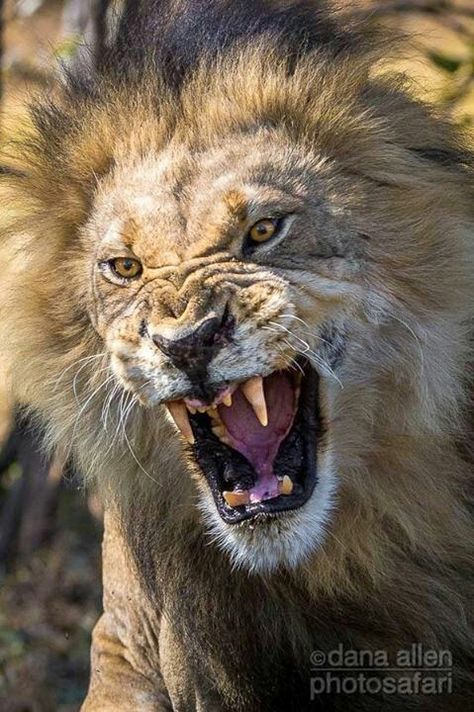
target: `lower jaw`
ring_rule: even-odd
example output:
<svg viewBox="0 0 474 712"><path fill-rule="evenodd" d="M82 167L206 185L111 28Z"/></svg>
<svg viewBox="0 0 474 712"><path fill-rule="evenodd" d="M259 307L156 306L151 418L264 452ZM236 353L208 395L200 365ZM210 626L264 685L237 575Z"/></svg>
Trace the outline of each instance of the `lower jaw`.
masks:
<svg viewBox="0 0 474 712"><path fill-rule="evenodd" d="M231 525L271 517L279 517L302 508L311 497L317 484L317 456L318 444L322 434L319 404L319 377L314 370L305 364L297 410L291 430L280 446L275 462L275 473L281 481L285 475L291 478L293 485L292 494L284 494L257 502L252 502L230 507L223 494L228 485L224 478L225 470L231 466L248 470L250 466L239 453L230 450L209 430L205 415L198 413L190 417L196 438L193 450L196 461L210 489L219 515L224 522Z"/></svg>

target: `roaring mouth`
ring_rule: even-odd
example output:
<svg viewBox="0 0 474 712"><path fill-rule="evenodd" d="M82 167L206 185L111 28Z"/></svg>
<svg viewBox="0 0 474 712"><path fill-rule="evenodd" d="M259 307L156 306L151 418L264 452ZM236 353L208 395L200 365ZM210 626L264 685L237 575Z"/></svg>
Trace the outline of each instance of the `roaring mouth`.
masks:
<svg viewBox="0 0 474 712"><path fill-rule="evenodd" d="M244 382L230 385L221 391L210 405L187 398L167 403L171 415L183 435L192 446L194 456L207 481L222 519L231 525L263 514L270 515L297 509L305 504L312 495L317 479L316 458L320 434L319 399L319 379L317 373L306 364L301 366L301 371L276 371L265 377L255 376Z"/></svg>

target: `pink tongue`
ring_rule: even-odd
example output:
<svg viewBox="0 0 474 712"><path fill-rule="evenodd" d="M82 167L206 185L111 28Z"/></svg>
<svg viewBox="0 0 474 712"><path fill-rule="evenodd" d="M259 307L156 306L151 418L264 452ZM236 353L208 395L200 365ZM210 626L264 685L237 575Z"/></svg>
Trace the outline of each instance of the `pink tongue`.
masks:
<svg viewBox="0 0 474 712"><path fill-rule="evenodd" d="M250 502L259 502L279 495L279 482L273 471L273 464L281 444L291 428L295 413L295 392L290 377L285 372L276 372L263 380L268 416L268 424L265 428L259 422L252 408L239 388L234 394L231 408L220 404L218 412L229 434L232 447L243 455L254 468L257 474L256 484L249 490Z"/></svg>

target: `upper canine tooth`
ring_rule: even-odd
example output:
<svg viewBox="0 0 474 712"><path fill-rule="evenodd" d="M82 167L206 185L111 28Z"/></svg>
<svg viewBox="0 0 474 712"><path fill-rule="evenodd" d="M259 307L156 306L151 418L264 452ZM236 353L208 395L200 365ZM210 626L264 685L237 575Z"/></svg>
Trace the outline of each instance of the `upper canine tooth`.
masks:
<svg viewBox="0 0 474 712"><path fill-rule="evenodd" d="M222 401L225 406L230 407L232 404L232 395L231 393L227 393L224 397Z"/></svg>
<svg viewBox="0 0 474 712"><path fill-rule="evenodd" d="M207 412L208 408L206 407L199 407L198 406L197 411L202 414Z"/></svg>
<svg viewBox="0 0 474 712"><path fill-rule="evenodd" d="M186 406L188 410L191 414L196 414L197 410L196 408L189 405Z"/></svg>
<svg viewBox="0 0 474 712"><path fill-rule="evenodd" d="M255 376L242 384L241 388L244 395L247 400L251 405L261 425L265 427L268 425L268 417L264 391L263 386L263 379L259 376Z"/></svg>
<svg viewBox="0 0 474 712"><path fill-rule="evenodd" d="M283 495L291 495L293 490L294 485L290 477L286 475L285 475L281 481L279 483L279 493Z"/></svg>
<svg viewBox="0 0 474 712"><path fill-rule="evenodd" d="M250 503L250 499L248 491L242 490L237 490L235 491L224 491L223 496L226 502L229 506L234 507Z"/></svg>
<svg viewBox="0 0 474 712"><path fill-rule="evenodd" d="M171 401L166 404L171 415L176 425L186 440L192 445L195 441L193 433L190 423L186 406L183 401Z"/></svg>

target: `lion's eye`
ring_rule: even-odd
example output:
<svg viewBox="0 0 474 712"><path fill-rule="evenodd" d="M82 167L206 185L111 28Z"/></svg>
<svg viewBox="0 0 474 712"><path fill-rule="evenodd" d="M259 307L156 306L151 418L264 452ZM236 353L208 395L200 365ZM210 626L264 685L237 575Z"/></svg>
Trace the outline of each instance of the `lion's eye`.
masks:
<svg viewBox="0 0 474 712"><path fill-rule="evenodd" d="M118 276L124 279L133 279L139 276L142 272L142 265L138 260L131 258L116 258L109 261L108 263L112 271Z"/></svg>
<svg viewBox="0 0 474 712"><path fill-rule="evenodd" d="M262 219L253 225L248 234L248 238L252 241L258 243L262 243L271 239L277 233L279 221L276 219Z"/></svg>

